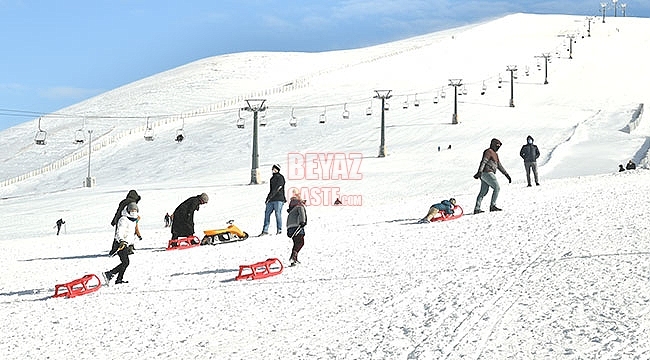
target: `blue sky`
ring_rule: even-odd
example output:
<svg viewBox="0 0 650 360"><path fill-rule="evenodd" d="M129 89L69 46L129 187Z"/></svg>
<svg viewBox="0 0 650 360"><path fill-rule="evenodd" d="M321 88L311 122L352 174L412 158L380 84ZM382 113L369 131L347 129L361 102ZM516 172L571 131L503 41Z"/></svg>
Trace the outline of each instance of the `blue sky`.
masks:
<svg viewBox="0 0 650 360"><path fill-rule="evenodd" d="M206 57L244 51L296 51L313 52L364 47L420 35L518 12L584 15L600 15L601 1L562 1L430 0L298 0L276 1L254 0L201 0L179 1L153 0L73 0L59 1L37 0L0 0L0 45L3 51L0 57L0 130L32 119L41 114L55 111L99 94L151 75ZM645 0L619 0L619 4L626 3L626 16L650 17L650 3ZM610 0L606 16L614 16L613 4Z"/></svg>

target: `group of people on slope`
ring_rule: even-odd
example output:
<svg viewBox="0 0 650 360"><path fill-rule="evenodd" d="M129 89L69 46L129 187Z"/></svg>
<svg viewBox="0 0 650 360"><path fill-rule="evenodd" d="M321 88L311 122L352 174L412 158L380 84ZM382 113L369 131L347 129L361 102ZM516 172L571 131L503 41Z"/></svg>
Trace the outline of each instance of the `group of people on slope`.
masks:
<svg viewBox="0 0 650 360"><path fill-rule="evenodd" d="M293 240L293 245L290 257L290 265L293 266L300 263L298 260L298 254L304 245L305 227L307 224L307 215L305 207L305 201L302 200L299 190L296 188L292 192L287 211L288 213L286 224L287 232L287 236ZM274 213L276 222L276 234L282 234L282 210L283 206L287 201L285 195L285 188L286 182L284 176L280 173L281 169L279 164L272 165L272 175L269 184L270 188L265 200L266 205L264 219L263 228L260 236L269 235L269 228L271 220L271 214Z"/></svg>
<svg viewBox="0 0 650 360"><path fill-rule="evenodd" d="M481 159L478 170L473 177L481 180L481 185L479 193L476 199L473 213L476 214L482 213L481 206L483 199L492 187L492 194L490 202L489 211L501 211L501 208L497 207L496 203L500 190L500 186L496 176L496 171L499 170L508 180L511 184L512 179L501 163L497 152L502 145L500 140L493 138L488 148L484 150ZM535 185L540 186L536 162L540 155L539 149L534 143L534 139L529 135L526 140L526 144L521 147L520 156L524 161L524 165L527 179L527 186L531 188L531 170L532 172ZM448 215L453 214L456 203L455 199L451 198L432 205L429 210L426 216L419 221L419 223L426 223L431 221L439 212L443 212Z"/></svg>
<svg viewBox="0 0 650 360"><path fill-rule="evenodd" d="M636 169L636 164L630 159L624 168L622 164L619 164L619 172L621 172L627 170L632 170Z"/></svg>
<svg viewBox="0 0 650 360"><path fill-rule="evenodd" d="M134 253L134 247L132 239L137 238L142 240L138 224L140 219L138 203L141 199L140 195L134 190L130 190L125 198L119 204L111 224L115 228L112 249L108 252L110 256L118 255L121 263L103 274L107 284L116 275L115 284L129 283L123 279L126 270L130 263L129 256ZM290 257L291 266L299 264L298 254L304 245L305 227L307 223L307 216L305 205L298 189L294 189L287 210L288 214L286 224L287 234L293 241ZM176 239L194 235L194 212L199 210L200 206L208 203L209 198L206 192L202 194L190 197L177 206L170 218L172 239ZM280 172L280 164L274 164L272 168L272 175L270 183L270 190L265 200L266 205L263 229L261 235L268 235L271 214L275 211L277 234L282 234L282 207L286 202L284 177Z"/></svg>

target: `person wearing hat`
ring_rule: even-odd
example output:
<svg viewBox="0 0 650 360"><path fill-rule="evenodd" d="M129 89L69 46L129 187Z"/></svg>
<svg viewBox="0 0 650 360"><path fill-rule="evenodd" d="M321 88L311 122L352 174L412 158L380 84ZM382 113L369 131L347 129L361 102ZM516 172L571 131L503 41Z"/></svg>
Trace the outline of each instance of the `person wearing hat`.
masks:
<svg viewBox="0 0 650 360"><path fill-rule="evenodd" d="M483 198L488 192L491 187L493 190L489 210L492 211L501 211L501 209L496 206L496 202L500 189L500 187L496 177L496 172L497 168L508 180L510 184L512 182L511 178L500 162L497 152L502 144L500 140L493 138L488 149L484 150L478 170L473 178L481 180L481 186L480 191L477 197L474 210L474 214L482 213L481 206Z"/></svg>
<svg viewBox="0 0 650 360"><path fill-rule="evenodd" d="M439 203L434 204L430 207L428 212L425 217L418 221L418 223L429 223L439 212L443 212L444 214L451 215L454 213L454 208L456 204L456 201L453 197L448 200L444 200Z"/></svg>
<svg viewBox="0 0 650 360"><path fill-rule="evenodd" d="M534 140L530 134L527 138L527 144L523 145L520 151L520 155L524 161L524 163L527 179L528 187L531 187L531 182L530 173L532 168L534 176L535 183L538 187L539 184L536 160L541 155L537 146L533 144Z"/></svg>
<svg viewBox="0 0 650 360"><path fill-rule="evenodd" d="M272 176L270 180L270 189L265 201L266 206L265 211L263 229L259 236L268 235L271 213L275 212L277 234L281 234L282 230L282 208L284 203L286 203L285 190L285 178L280 172L281 169L279 164L274 164L272 167Z"/></svg>
<svg viewBox="0 0 650 360"><path fill-rule="evenodd" d="M208 196L205 192L201 194L191 197L182 202L174 211L172 217L173 221L171 227L172 239L177 239L180 237L186 237L194 235L194 219L193 221L194 212L199 210L200 205L208 203Z"/></svg>
<svg viewBox="0 0 650 360"><path fill-rule="evenodd" d="M135 202L130 202L123 210L116 226L114 237L114 241L118 243L118 247L116 253L119 257L120 261L119 265L112 269L103 273L107 285L115 274L117 276L115 284L128 283L128 281L124 281L123 277L126 269L129 265L129 255L133 253L133 245L128 243L135 234L136 225L139 220L139 208Z"/></svg>
<svg viewBox="0 0 650 360"><path fill-rule="evenodd" d="M129 203L133 202L137 204L141 199L140 195L138 194L136 190L130 190L126 195L125 199L121 200L117 208L113 218L111 224L115 229L119 220L122 216L123 211ZM112 256L115 254L119 245L115 240L113 240L112 247L108 254ZM136 221L135 234L141 241L142 239L138 225Z"/></svg>

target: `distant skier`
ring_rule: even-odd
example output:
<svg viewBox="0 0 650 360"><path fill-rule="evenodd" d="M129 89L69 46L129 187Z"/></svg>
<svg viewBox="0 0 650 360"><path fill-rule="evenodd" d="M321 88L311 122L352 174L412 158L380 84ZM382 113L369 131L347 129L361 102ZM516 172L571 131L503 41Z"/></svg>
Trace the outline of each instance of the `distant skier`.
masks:
<svg viewBox="0 0 650 360"><path fill-rule="evenodd" d="M199 210L200 205L207 204L209 199L207 193L202 193L202 194L188 198L179 205L175 210L172 216L173 220L171 227L172 239L177 239L180 237L186 237L194 235L195 232L194 227L194 212Z"/></svg>
<svg viewBox="0 0 650 360"><path fill-rule="evenodd" d="M307 215L303 200L301 199L299 189L294 189L292 198L291 197L287 211L288 213L286 227L287 225L287 236L293 240L293 245L290 257L291 266L301 263L298 260L298 254L304 245L305 227L307 223Z"/></svg>
<svg viewBox="0 0 650 360"><path fill-rule="evenodd" d="M169 213L166 213L164 217L165 227L167 227L171 226L171 215L170 217Z"/></svg>
<svg viewBox="0 0 650 360"><path fill-rule="evenodd" d="M484 150L478 170L473 178L481 180L481 186L480 191L477 197L474 210L474 214L482 213L481 204L483 198L488 192L491 187L493 190L489 210L492 211L501 211L501 209L496 206L496 202L500 189L500 187L496 177L496 171L497 169L504 174L511 184L511 177L503 167L496 152L498 151L502 144L498 139L493 138L489 148Z"/></svg>
<svg viewBox="0 0 650 360"><path fill-rule="evenodd" d="M636 164L631 160L630 159L626 165L626 170L632 170L636 169Z"/></svg>
<svg viewBox="0 0 650 360"><path fill-rule="evenodd" d="M531 170L533 171L535 183L538 187L539 185L538 174L536 161L540 154L539 150L537 146L533 144L534 139L529 135L527 138L527 144L523 145L520 151L520 155L524 162L525 169L527 178L528 187L531 187L531 181L530 174Z"/></svg>
<svg viewBox="0 0 650 360"><path fill-rule="evenodd" d="M625 169L622 164L619 164L619 168L618 171L621 172L625 171Z"/></svg>
<svg viewBox="0 0 650 360"><path fill-rule="evenodd" d="M270 189L265 201L266 206L265 211L263 229L260 236L268 235L271 213L275 212L277 232L279 235L282 231L282 208L284 203L286 203L285 190L285 178L280 172L280 165L275 163L272 167L272 172L273 174L270 180Z"/></svg>
<svg viewBox="0 0 650 360"><path fill-rule="evenodd" d="M56 222L57 234L56 233L57 237L60 233L61 228L65 223L66 222L62 219L58 219Z"/></svg>

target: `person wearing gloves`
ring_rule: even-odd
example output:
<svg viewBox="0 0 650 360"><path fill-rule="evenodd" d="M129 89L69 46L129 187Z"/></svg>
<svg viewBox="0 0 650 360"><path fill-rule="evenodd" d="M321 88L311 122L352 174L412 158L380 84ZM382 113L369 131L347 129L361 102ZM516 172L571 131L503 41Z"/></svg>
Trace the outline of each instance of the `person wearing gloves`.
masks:
<svg viewBox="0 0 650 360"><path fill-rule="evenodd" d="M497 139L493 137L489 148L484 150L478 170L473 178L481 180L481 186L480 191L477 197L474 210L474 214L482 213L481 206L483 198L488 192L491 187L493 190L489 210L492 211L501 211L501 209L496 206L496 202L500 189L500 187L496 177L496 172L497 168L508 180L510 184L512 182L511 178L500 162L497 152L503 143Z"/></svg>
<svg viewBox="0 0 650 360"><path fill-rule="evenodd" d="M122 215L123 211L129 203L133 202L137 204L141 199L140 195L138 194L136 190L130 190L126 195L125 199L121 200L117 208L113 218L110 225L116 228L118 222ZM112 248L109 252L109 255L114 255L117 251L119 244L114 240L112 244ZM139 230L139 227L136 222L135 232L136 236L142 241L142 237Z"/></svg>
<svg viewBox="0 0 650 360"><path fill-rule="evenodd" d="M538 187L540 185L539 183L537 167L536 161L540 154L539 150L537 146L533 144L534 140L530 134L527 138L527 143L523 145L520 151L520 155L524 162L525 169L527 178L527 186L531 188L531 179L530 175L531 169L533 172L535 183Z"/></svg>
<svg viewBox="0 0 650 360"><path fill-rule="evenodd" d="M300 263L298 260L298 254L304 245L305 227L307 223L307 215L303 200L301 199L299 189L293 189L293 194L290 200L288 209L287 210L288 214L286 226L287 228L287 236L293 240L293 245L290 257L290 266L294 266Z"/></svg>
<svg viewBox="0 0 650 360"><path fill-rule="evenodd" d="M119 256L120 264L114 268L103 273L107 286L114 275L118 275L114 284L128 283L128 281L124 281L123 277L126 269L129 265L129 255L133 253L133 245L129 244L130 239L135 237L135 231L139 216L138 214L139 210L137 205L135 202L131 202L123 209L122 214L117 223L114 237L114 241L118 243L116 254Z"/></svg>

